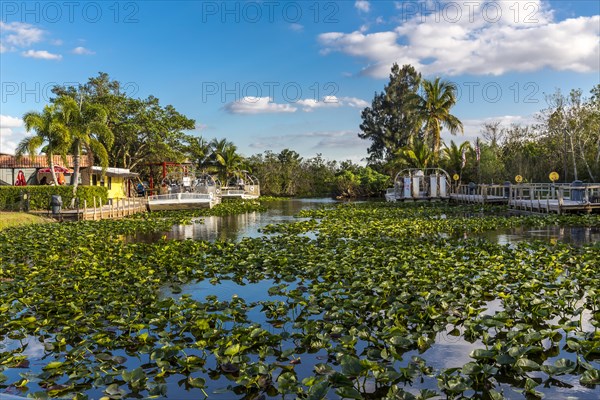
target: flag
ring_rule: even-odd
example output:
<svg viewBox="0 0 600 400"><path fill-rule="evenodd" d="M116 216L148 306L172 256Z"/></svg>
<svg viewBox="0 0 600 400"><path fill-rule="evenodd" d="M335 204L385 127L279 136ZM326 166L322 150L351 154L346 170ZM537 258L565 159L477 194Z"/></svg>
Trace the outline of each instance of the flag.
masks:
<svg viewBox="0 0 600 400"><path fill-rule="evenodd" d="M461 169L465 167L466 163L466 149L467 148L463 147L462 154L462 160Z"/></svg>
<svg viewBox="0 0 600 400"><path fill-rule="evenodd" d="M478 137L476 140L475 150L476 156L476 160L479 161L480 161L481 152L480 148L479 139Z"/></svg>

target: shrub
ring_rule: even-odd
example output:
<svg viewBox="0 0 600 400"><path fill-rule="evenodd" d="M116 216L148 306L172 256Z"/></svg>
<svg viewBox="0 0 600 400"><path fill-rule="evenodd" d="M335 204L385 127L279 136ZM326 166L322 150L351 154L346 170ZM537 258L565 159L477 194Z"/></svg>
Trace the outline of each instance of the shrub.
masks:
<svg viewBox="0 0 600 400"><path fill-rule="evenodd" d="M48 209L50 199L52 195L61 195L64 207L69 207L73 198L73 190L72 186L28 186L24 187L10 186L2 186L0 189L0 210L19 210L25 206L23 199L24 194L28 195L30 210L44 210ZM94 186L78 186L77 197L82 207L85 199L88 205L93 205L94 198L102 200L103 205L107 203L108 192L106 187Z"/></svg>

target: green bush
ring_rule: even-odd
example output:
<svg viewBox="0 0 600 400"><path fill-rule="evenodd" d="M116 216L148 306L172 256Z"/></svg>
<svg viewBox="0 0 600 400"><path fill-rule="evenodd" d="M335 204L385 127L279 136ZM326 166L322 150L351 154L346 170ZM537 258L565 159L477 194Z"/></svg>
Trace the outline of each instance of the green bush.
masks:
<svg viewBox="0 0 600 400"><path fill-rule="evenodd" d="M23 201L22 203L23 194L27 193L29 201L29 210L44 210L48 209L50 198L53 195L61 195L64 209L69 207L73 196L73 188L70 186L28 186L24 187L10 186L2 186L0 189L0 210L18 210L25 206ZM90 207L93 204L94 198L102 200L103 205L107 203L107 197L108 193L106 187L92 186L78 186L77 197L82 208L85 199Z"/></svg>
<svg viewBox="0 0 600 400"><path fill-rule="evenodd" d="M338 173L335 178L335 193L336 197L350 198L363 197L373 197L380 196L390 183L389 176L381 174L368 167L355 167L352 169L347 169Z"/></svg>

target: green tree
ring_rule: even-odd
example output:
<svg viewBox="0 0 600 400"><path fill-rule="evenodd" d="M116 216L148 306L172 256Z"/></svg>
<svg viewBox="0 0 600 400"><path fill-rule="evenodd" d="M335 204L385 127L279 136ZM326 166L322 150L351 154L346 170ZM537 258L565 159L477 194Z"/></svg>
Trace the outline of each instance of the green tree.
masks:
<svg viewBox="0 0 600 400"><path fill-rule="evenodd" d="M362 120L359 136L361 139L370 140L371 144L368 149L369 156L368 160L370 164L384 163L390 160L399 149L409 144L411 138L417 135L420 127L418 118L411 104L411 100L417 93L421 80L421 75L411 65L405 65L401 68L395 63L391 69L390 80L382 93L375 93L371 106L364 109L361 114Z"/></svg>
<svg viewBox="0 0 600 400"><path fill-rule="evenodd" d="M71 96L62 96L55 100L56 109L62 123L69 131L71 139L71 151L73 155L74 171L72 176L73 194L76 195L79 180L81 155L85 152L86 156L93 160L98 160L102 168L107 168L109 160L107 148L111 147L114 141L114 137L107 124L107 113L104 107L100 105L83 102L82 98L78 104Z"/></svg>
<svg viewBox="0 0 600 400"><path fill-rule="evenodd" d="M463 133L463 126L461 121L456 117L450 113L451 109L456 103L456 87L453 83L436 78L434 81L424 80L422 84L423 95L413 95L412 107L415 112L424 126L423 131L423 139L430 145L436 158L438 157L441 144L441 133L442 127L445 127L450 133L454 135L459 132Z"/></svg>
<svg viewBox="0 0 600 400"><path fill-rule="evenodd" d="M416 138L410 145L397 150L395 159L398 167L419 168L426 168L431 167L437 158L433 151L429 148L425 142Z"/></svg>
<svg viewBox="0 0 600 400"><path fill-rule="evenodd" d="M23 119L27 133L34 129L36 134L32 136L24 138L18 145L16 151L16 157L19 158L27 152L31 155L35 154L40 147L46 143L43 149L47 157L47 161L51 171L53 183L57 184L57 179L54 167L54 154L61 155L66 164L66 155L69 149L71 142L70 132L61 121L54 105L48 105L44 107L43 112L29 112L24 115Z"/></svg>
<svg viewBox="0 0 600 400"><path fill-rule="evenodd" d="M458 145L451 139L450 146L444 145L442 152L442 165L445 170L451 174L457 174L462 175L463 165L463 153L465 156L473 150L469 141L466 141Z"/></svg>
<svg viewBox="0 0 600 400"><path fill-rule="evenodd" d="M77 86L58 86L53 89L53 93L58 97L66 95L73 98L78 103L85 103L103 106L107 114L107 124L114 137L114 145L110 147L108 142L102 142L108 152L110 166L130 169L139 171L149 162L173 161L178 162L184 161L185 144L189 138L185 132L195 128L195 121L181 114L172 105L162 106L158 98L150 96L145 99L132 98L128 93L127 87L123 87L120 82L113 80L105 73L100 73L95 77L90 78L86 84Z"/></svg>

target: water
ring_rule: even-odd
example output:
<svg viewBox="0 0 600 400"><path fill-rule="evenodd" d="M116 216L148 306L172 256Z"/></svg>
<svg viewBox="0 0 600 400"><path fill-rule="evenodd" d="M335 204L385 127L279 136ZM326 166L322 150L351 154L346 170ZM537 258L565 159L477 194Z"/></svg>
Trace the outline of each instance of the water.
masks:
<svg viewBox="0 0 600 400"><path fill-rule="evenodd" d="M170 231L153 234L136 235L129 237L128 241L155 242L164 236L173 240L204 240L208 241L223 240L239 241L245 237L256 238L264 234L260 230L270 224L288 223L302 220L293 216L302 210L319 208L336 203L330 199L296 199L269 203L269 210L263 213L256 212L226 217L205 217L189 225L174 226ZM268 280L242 285L223 279L217 286L205 281L182 286L183 293L202 303L208 295L215 295L222 301L231 300L233 296L239 296L252 306L247 312L248 319L258 322L274 334L280 330L265 323L266 317L258 302L263 301L286 301L282 296L269 296L268 289L277 283ZM581 245L600 242L600 228L550 226L543 228L530 228L524 227L488 232L481 235L489 240L501 244L513 244L518 242L532 240L559 241L575 245ZM447 368L460 367L470 361L469 353L474 349L485 347L481 342L469 343L461 336L450 335L446 332L438 334L435 343L421 355L417 351L405 353L404 360L408 361L412 355L420 355L436 373ZM538 387L549 399L598 399L598 391L582 387L578 381L579 377L574 375L560 376L560 380L574 386L572 388ZM197 390L187 391L180 387L178 383L182 376L178 375L167 378L169 398L184 399L200 398ZM219 389L235 384L222 376L214 381L207 379L209 397L215 399L242 398L230 392L214 393ZM314 364L323 362L324 353L301 355L302 363L295 367L300 377L311 376ZM26 338L28 346L25 353L34 363L44 355L43 346L33 338ZM498 387L504 391L504 397L511 399L523 399L523 395L507 384L502 384ZM490 302L482 313L491 315L503 309L500 299ZM419 387L437 390L436 378L427 378ZM583 319L583 331L593 331L594 327L589 322L591 318L588 312ZM103 394L98 390L90 390L90 398L99 398ZM0 400L12 394L19 395L18 391L4 393L0 392ZM0 343L0 348L15 346L6 340ZM162 294L166 296L179 297L165 289ZM570 354L562 352L557 358L564 357L573 358ZM6 375L17 374L22 371L14 370ZM330 398L338 398L331 391ZM137 365L126 364L132 369ZM298 282L289 283L292 288ZM404 389L416 393L410 387ZM596 367L600 367L599 363L593 362ZM564 338L559 345L564 346ZM358 343L357 348L364 344Z"/></svg>
<svg viewBox="0 0 600 400"><path fill-rule="evenodd" d="M145 242L151 243L157 241L165 235L167 239L182 240L186 239L211 241L220 240L227 240L238 241L245 237L255 238L262 236L261 229L270 224L286 223L305 220L293 217L302 210L318 209L328 205L333 205L337 201L327 198L319 199L297 199L269 202L267 211L262 213L256 212L220 217L216 216L200 218L190 225L176 225L168 232L132 235L126 239L130 241Z"/></svg>

